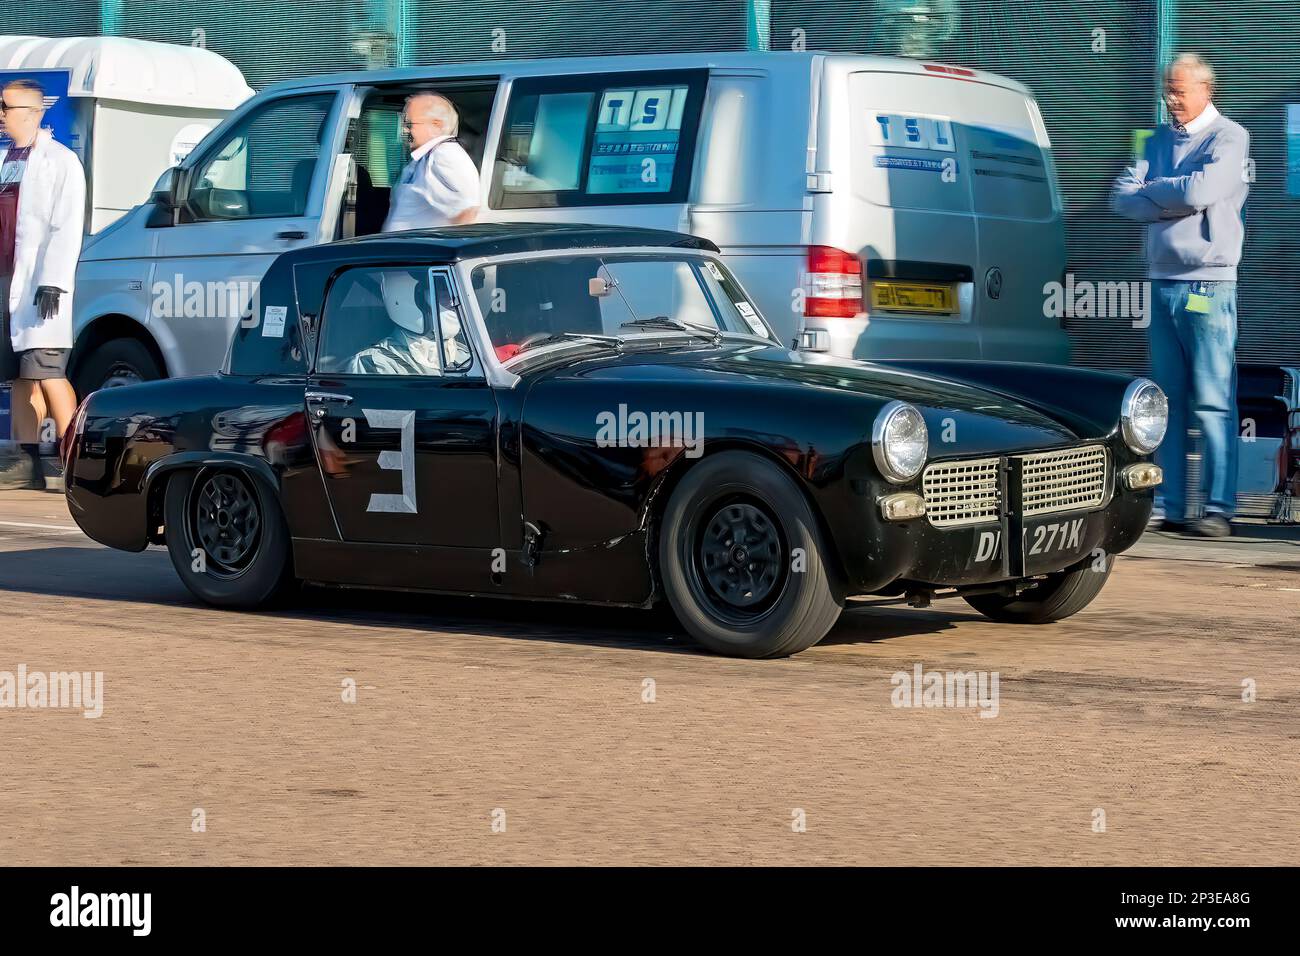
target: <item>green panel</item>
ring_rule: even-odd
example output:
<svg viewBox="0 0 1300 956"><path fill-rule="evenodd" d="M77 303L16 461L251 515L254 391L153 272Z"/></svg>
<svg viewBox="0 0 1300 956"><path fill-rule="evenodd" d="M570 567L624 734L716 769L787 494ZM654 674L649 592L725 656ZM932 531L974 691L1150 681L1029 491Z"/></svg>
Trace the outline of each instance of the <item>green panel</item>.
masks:
<svg viewBox="0 0 1300 956"><path fill-rule="evenodd" d="M11 35L29 35L53 37L97 35L100 30L100 5L98 0L0 0L0 34Z"/></svg>
<svg viewBox="0 0 1300 956"><path fill-rule="evenodd" d="M176 43L201 43L232 60L255 88L298 76L343 70L523 57L745 49L747 0L694 3L678 0L643 0L634 5L612 0L319 0L308 2L264 0L119 0L118 26L122 35ZM82 32L98 33L98 12Z"/></svg>
<svg viewBox="0 0 1300 956"><path fill-rule="evenodd" d="M354 0L314 0L305 3L276 0L121 0L119 19L121 35L159 41L203 45L229 59L241 69L250 85L258 89L287 78L368 67L371 33L381 36L386 28L374 6ZM391 36L380 44L391 51ZM382 58L378 65L389 65Z"/></svg>
<svg viewBox="0 0 1300 956"><path fill-rule="evenodd" d="M684 2L680 0L558 0L525 3L520 0L408 0L411 26L409 44L412 65L472 60L570 55L581 56L634 53L745 50L747 5L745 0L714 0L710 2Z"/></svg>
<svg viewBox="0 0 1300 956"><path fill-rule="evenodd" d="M1237 0L1229 6L1196 0L1182 0L1176 5L1174 52L1195 51L1210 61L1217 73L1216 107L1249 131L1256 175L1246 206L1246 241L1239 273L1239 361L1300 366L1300 186L1300 133L1287 154L1287 104L1300 104L1300 85L1294 70L1300 59L1300 7L1270 0ZM1294 169L1288 191L1288 168Z"/></svg>
<svg viewBox="0 0 1300 956"><path fill-rule="evenodd" d="M1131 153L1134 132L1155 125L1157 3L1149 0L770 0L770 47L913 55L1000 72L1033 88L1049 128L1065 197L1069 266L1077 279L1143 278L1141 228L1112 218L1105 204L1109 186ZM174 43L201 43L232 60L256 89L294 76L399 64L431 64L488 58L745 49L753 11L767 0L640 0L312 0L114 0L108 11L121 34ZM1285 79L1300 60L1300 13L1292 5L1268 0L1237 0L1231 7L1209 0L1163 0L1174 30L1166 48L1199 50L1213 61L1221 74L1220 107L1252 132L1257 177L1248 206L1247 245L1241 275L1242 359L1300 363L1300 262L1293 236L1300 232L1300 132L1292 155L1287 152L1286 105L1300 102L1300 86ZM52 36L96 35L102 27L98 0L0 0L0 31ZM1076 319L1068 324L1079 364L1136 369L1145 367L1145 335L1126 320ZM1096 29L1105 30L1105 52L1094 51ZM1291 192L1287 188L1288 163L1294 170Z"/></svg>

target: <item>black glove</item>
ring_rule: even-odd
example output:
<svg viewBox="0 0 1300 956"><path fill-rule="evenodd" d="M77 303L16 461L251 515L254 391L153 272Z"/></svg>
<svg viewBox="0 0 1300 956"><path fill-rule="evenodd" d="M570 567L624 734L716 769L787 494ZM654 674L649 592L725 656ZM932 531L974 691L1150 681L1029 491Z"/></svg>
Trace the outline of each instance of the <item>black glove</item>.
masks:
<svg viewBox="0 0 1300 956"><path fill-rule="evenodd" d="M59 307L59 298L61 294L61 290L55 287L47 286L42 286L37 289L34 301L40 321L45 321L57 315Z"/></svg>

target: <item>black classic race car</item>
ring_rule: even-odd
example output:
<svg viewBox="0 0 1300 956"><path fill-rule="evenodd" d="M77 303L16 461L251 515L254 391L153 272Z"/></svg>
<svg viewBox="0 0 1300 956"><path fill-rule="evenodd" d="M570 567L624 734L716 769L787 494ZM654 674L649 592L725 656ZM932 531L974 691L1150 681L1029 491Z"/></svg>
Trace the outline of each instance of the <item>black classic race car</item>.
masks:
<svg viewBox="0 0 1300 956"><path fill-rule="evenodd" d="M487 224L353 240L284 253L264 278L255 310L236 330L221 373L98 391L84 401L64 442L70 512L89 537L128 552L165 542L183 582L206 603L245 608L263 605L293 582L639 606L666 599L687 631L710 651L748 657L788 656L820 641L852 595L907 595L916 605L952 591L1000 622L1043 623L1075 614L1099 594L1113 561L1143 533L1161 472L1149 459L1166 430L1167 402L1153 382L1074 368L975 362L858 363L791 351L775 337L708 241L675 233L598 227Z"/></svg>

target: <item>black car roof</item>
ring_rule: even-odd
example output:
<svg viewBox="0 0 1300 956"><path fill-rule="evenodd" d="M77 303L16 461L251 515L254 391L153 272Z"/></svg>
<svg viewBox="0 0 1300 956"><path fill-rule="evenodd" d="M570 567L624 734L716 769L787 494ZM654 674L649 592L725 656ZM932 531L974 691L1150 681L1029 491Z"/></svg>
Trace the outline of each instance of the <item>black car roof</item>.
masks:
<svg viewBox="0 0 1300 956"><path fill-rule="evenodd" d="M285 254L296 262L394 256L445 261L543 251L600 247L660 247L718 251L716 245L706 239L666 230L566 223L477 223L471 225L370 235L302 248Z"/></svg>

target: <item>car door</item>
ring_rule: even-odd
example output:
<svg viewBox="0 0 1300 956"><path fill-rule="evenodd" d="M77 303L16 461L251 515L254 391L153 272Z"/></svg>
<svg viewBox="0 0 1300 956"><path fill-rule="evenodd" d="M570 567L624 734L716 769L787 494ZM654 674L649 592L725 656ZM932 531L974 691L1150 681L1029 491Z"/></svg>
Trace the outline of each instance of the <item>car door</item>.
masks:
<svg viewBox="0 0 1300 956"><path fill-rule="evenodd" d="M449 268L420 265L367 265L346 269L333 277L326 296L313 373L309 376L305 399L316 455L333 514L343 541L358 544L405 544L457 548L495 548L500 542L497 507L496 448L497 405L466 331L467 318Z"/></svg>
<svg viewBox="0 0 1300 956"><path fill-rule="evenodd" d="M212 140L183 172L175 219L156 224L155 260L150 283L153 301L149 321L160 340L175 342L178 367L169 369L173 376L215 371L244 306L277 255L287 250L331 239L333 227L324 214L336 140L342 129L339 91L331 89L270 99L252 107Z"/></svg>

